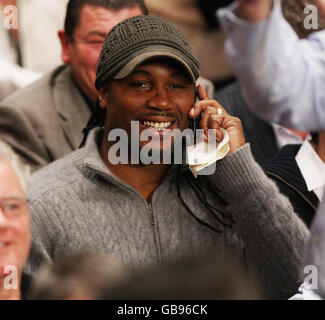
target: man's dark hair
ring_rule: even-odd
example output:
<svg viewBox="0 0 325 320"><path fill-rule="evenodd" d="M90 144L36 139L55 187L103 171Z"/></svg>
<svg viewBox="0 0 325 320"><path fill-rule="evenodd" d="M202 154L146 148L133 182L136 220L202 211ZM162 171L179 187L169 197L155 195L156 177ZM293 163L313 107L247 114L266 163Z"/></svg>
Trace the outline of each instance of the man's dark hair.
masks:
<svg viewBox="0 0 325 320"><path fill-rule="evenodd" d="M318 146L319 142L319 132L312 132L310 133L312 138L311 141L314 145Z"/></svg>
<svg viewBox="0 0 325 320"><path fill-rule="evenodd" d="M100 299L105 300L244 300L261 299L265 296L262 284L257 276L256 271L245 267L239 259L229 249L228 254L216 253L212 251L205 255L183 259L171 260L164 264L157 267L146 268L140 271L132 273L114 287L108 285L106 290ZM230 257L229 252L233 254Z"/></svg>
<svg viewBox="0 0 325 320"><path fill-rule="evenodd" d="M82 9L85 5L89 5L94 6L106 8L114 11L118 11L127 8L139 7L144 15L148 15L148 9L146 5L143 0L70 0L67 6L67 11L65 21L65 31L69 38L73 39L73 34L75 29L79 22L80 17L80 13Z"/></svg>
<svg viewBox="0 0 325 320"><path fill-rule="evenodd" d="M86 294L91 298L96 298L102 295L107 290L113 287L126 277L129 271L123 266L121 262L104 254L100 253L79 252L63 257L58 258L53 264L44 265L37 271L37 275L33 281L28 295L28 299L35 300L62 300L69 299Z"/></svg>

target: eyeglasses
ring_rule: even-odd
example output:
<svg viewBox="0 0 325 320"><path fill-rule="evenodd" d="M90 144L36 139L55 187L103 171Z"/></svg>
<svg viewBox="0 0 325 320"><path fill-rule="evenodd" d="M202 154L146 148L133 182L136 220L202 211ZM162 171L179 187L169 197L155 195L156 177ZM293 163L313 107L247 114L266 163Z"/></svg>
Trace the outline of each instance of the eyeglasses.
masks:
<svg viewBox="0 0 325 320"><path fill-rule="evenodd" d="M23 198L13 197L12 198L8 198L1 201L0 202L0 209L3 213L8 219L15 218L17 218L21 216L25 213L26 207L28 206L29 200Z"/></svg>

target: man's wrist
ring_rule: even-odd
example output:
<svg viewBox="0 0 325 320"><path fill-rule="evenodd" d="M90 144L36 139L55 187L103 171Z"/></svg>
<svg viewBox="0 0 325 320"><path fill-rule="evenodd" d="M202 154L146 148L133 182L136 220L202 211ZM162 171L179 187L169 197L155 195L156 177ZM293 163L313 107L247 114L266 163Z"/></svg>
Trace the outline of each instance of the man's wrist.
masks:
<svg viewBox="0 0 325 320"><path fill-rule="evenodd" d="M251 22L258 22L267 20L272 10L273 4L273 0L239 0L239 4L236 13L238 17L244 20Z"/></svg>

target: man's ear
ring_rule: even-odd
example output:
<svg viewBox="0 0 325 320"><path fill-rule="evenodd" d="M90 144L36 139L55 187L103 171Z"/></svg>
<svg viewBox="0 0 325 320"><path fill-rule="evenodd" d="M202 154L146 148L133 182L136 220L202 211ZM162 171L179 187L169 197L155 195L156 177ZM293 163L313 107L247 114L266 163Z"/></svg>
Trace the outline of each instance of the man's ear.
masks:
<svg viewBox="0 0 325 320"><path fill-rule="evenodd" d="M66 64L69 64L71 61L71 40L68 36L64 30L60 30L59 32L58 30L58 36L60 40L62 49L61 53L61 57L62 61Z"/></svg>
<svg viewBox="0 0 325 320"><path fill-rule="evenodd" d="M98 96L98 99L100 107L104 109L107 107L108 103L108 89L105 87L101 87L103 88L100 88Z"/></svg>

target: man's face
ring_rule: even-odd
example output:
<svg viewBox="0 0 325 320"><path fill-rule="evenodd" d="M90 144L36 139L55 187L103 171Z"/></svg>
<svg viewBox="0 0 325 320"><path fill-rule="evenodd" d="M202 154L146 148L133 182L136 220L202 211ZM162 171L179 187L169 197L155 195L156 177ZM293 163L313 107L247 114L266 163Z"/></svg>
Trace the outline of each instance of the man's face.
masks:
<svg viewBox="0 0 325 320"><path fill-rule="evenodd" d="M194 102L195 97L194 84L187 75L183 68L171 61L164 59L155 59L138 66L129 76L123 79L111 81L107 89L101 89L100 94L101 98L104 102L103 106L107 108L105 127L106 131L118 128L123 129L128 133L129 141L131 136L131 121L139 121L139 134L148 129L155 142L153 148L159 148L162 152L164 145L163 141L171 130L178 129L182 131L189 127L189 112ZM140 148L149 143L144 141L140 141Z"/></svg>
<svg viewBox="0 0 325 320"><path fill-rule="evenodd" d="M17 203L26 203L26 197L19 180L13 169L7 162L0 160L0 199L1 207L5 206L15 213L7 216L4 211L0 208L0 277L3 276L4 269L6 266L13 265L20 271L21 271L27 259L29 253L31 238L29 220L28 208L27 204L21 207L22 210L14 210Z"/></svg>
<svg viewBox="0 0 325 320"><path fill-rule="evenodd" d="M106 36L115 25L127 18L142 14L140 7L126 8L118 11L114 11L101 7L86 5L81 9L79 22L74 31L73 39L68 38L64 31L60 31L59 34L62 46L62 59L64 63L70 64L73 76L78 85L91 101L96 102L98 92L95 88L96 69L102 47Z"/></svg>

